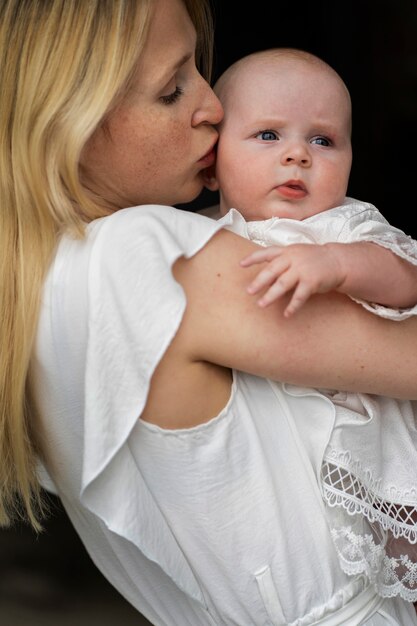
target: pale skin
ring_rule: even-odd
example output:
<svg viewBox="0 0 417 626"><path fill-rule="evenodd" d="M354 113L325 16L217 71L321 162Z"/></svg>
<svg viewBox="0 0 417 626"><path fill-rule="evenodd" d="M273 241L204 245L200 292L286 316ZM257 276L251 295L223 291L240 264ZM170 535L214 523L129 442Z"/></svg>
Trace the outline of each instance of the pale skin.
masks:
<svg viewBox="0 0 417 626"><path fill-rule="evenodd" d="M267 261L268 265L260 272L248 287L248 293L255 294L267 289L257 303L262 307L269 306L272 302L286 293L292 291L291 299L283 314L288 318L298 311L314 293L326 293L333 290L367 301L395 308L407 308L417 304L417 267L400 258L390 251L376 244L365 242L355 243L295 244L282 248L278 246L272 246L254 253L242 260L241 265L245 267Z"/></svg>
<svg viewBox="0 0 417 626"><path fill-rule="evenodd" d="M193 426L211 419L225 406L230 395L231 367L257 375L312 386L322 386L389 394L400 397L417 398L417 379L411 372L417 370L417 352L410 347L417 338L417 324L413 319L400 325L372 317L340 293L313 297L293 320L286 320L283 315L285 297L263 311L246 291L247 283L256 277L257 268L241 269L238 261L258 249L256 245L227 231L219 231L202 250L190 259L179 259L174 268L175 277L185 290L187 301L186 311L179 329L153 376L147 404L141 418L165 428L181 428ZM184 202L197 194L203 187L203 170L214 162L212 147L217 136L213 126L221 121L222 109L218 99L196 70L193 60L195 41L194 28L180 0L156 0L150 34L142 56L134 88L106 120L112 139L99 127L83 154L88 186L98 193L116 210L128 204L167 203L166 193L170 192L170 202ZM179 86L184 92L167 105L166 96L177 91Z"/></svg>
<svg viewBox="0 0 417 626"><path fill-rule="evenodd" d="M221 124L215 173L205 183L212 190L220 189L220 211L223 216L233 206L249 221L267 219L273 216L301 220L341 204L346 195L352 157L351 140L351 107L349 93L339 76L328 66L313 59L280 50L251 55L235 64L220 78L215 87L224 107L225 115ZM417 268L384 248L369 242L356 243L295 244L284 247L272 246L255 252L241 260L242 267L268 262L246 288L251 295L259 294L258 303L263 308L291 291L291 296L283 314L288 318L298 311L314 293L322 294L333 290L361 299L395 308L407 308L417 303Z"/></svg>

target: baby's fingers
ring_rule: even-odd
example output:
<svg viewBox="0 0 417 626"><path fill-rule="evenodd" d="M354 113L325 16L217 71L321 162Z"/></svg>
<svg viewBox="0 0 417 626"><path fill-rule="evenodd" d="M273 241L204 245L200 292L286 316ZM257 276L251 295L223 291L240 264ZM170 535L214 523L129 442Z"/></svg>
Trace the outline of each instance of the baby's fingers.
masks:
<svg viewBox="0 0 417 626"><path fill-rule="evenodd" d="M248 294L255 294L264 289L273 285L277 285L282 276L288 269L288 262L281 257L269 264L260 271L247 288ZM280 294L280 295L289 289L284 286L284 282L282 282L280 287L284 287ZM273 299L280 296L275 295ZM278 287L275 288L278 292Z"/></svg>
<svg viewBox="0 0 417 626"><path fill-rule="evenodd" d="M300 310L312 294L312 290L304 283L298 283L289 303L284 312L284 316L288 318L295 314L296 312Z"/></svg>
<svg viewBox="0 0 417 626"><path fill-rule="evenodd" d="M281 280L276 280L263 295L258 301L258 305L262 307L266 307L278 299L285 294L285 293L293 288L293 286L290 282L286 281L285 283Z"/></svg>
<svg viewBox="0 0 417 626"><path fill-rule="evenodd" d="M244 267L248 267L252 265L257 264L268 261L270 261L275 258L279 255L281 251L281 247L277 246L272 246L267 248L256 251L244 258L240 261L240 265Z"/></svg>

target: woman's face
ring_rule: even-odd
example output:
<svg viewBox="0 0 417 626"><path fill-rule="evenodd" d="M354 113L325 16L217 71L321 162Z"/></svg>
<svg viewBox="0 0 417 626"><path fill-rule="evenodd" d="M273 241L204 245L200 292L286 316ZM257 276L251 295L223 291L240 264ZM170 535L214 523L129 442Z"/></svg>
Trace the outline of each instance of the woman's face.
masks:
<svg viewBox="0 0 417 626"><path fill-rule="evenodd" d="M196 36L195 29L181 0L155 0L149 35L131 86L121 102L106 119L106 128L99 127L85 147L81 160L84 185L103 199L106 205L115 210L126 207L149 203L170 205L192 201L203 188L201 172L214 162L213 148L218 135L212 125L220 121L223 114L221 106L208 84L198 72L194 60Z"/></svg>

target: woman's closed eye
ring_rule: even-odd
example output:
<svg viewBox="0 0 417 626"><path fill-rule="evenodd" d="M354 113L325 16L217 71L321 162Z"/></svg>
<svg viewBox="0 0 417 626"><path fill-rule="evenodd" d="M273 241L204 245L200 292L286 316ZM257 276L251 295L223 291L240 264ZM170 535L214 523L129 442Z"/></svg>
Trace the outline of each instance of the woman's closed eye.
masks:
<svg viewBox="0 0 417 626"><path fill-rule="evenodd" d="M176 86L174 91L171 93L160 97L160 101L164 104L168 105L173 104L178 100L183 93L183 89L181 87L177 86Z"/></svg>

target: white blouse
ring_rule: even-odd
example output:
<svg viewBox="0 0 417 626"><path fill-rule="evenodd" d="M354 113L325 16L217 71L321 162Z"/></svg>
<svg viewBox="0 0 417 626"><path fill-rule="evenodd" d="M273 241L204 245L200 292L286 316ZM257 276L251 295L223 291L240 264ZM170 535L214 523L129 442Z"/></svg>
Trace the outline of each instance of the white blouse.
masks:
<svg viewBox="0 0 417 626"><path fill-rule="evenodd" d="M341 507L341 518L334 522L323 499L320 476L326 444L334 426L334 404L317 391L286 386L234 371L230 399L220 415L195 428L170 431L140 421L152 374L178 328L187 303L182 290L172 277L171 266L180 255L193 256L223 225L204 217L160 205L126 209L89 224L84 241L63 237L45 284L33 368L37 399L41 416L45 465L68 514L94 562L119 592L156 626L267 626L274 625L379 626L417 624L413 606L398 599L382 599L369 581L366 558L354 572L344 572L330 526L338 532L356 522L358 537L370 526L362 515L351 516Z"/></svg>

